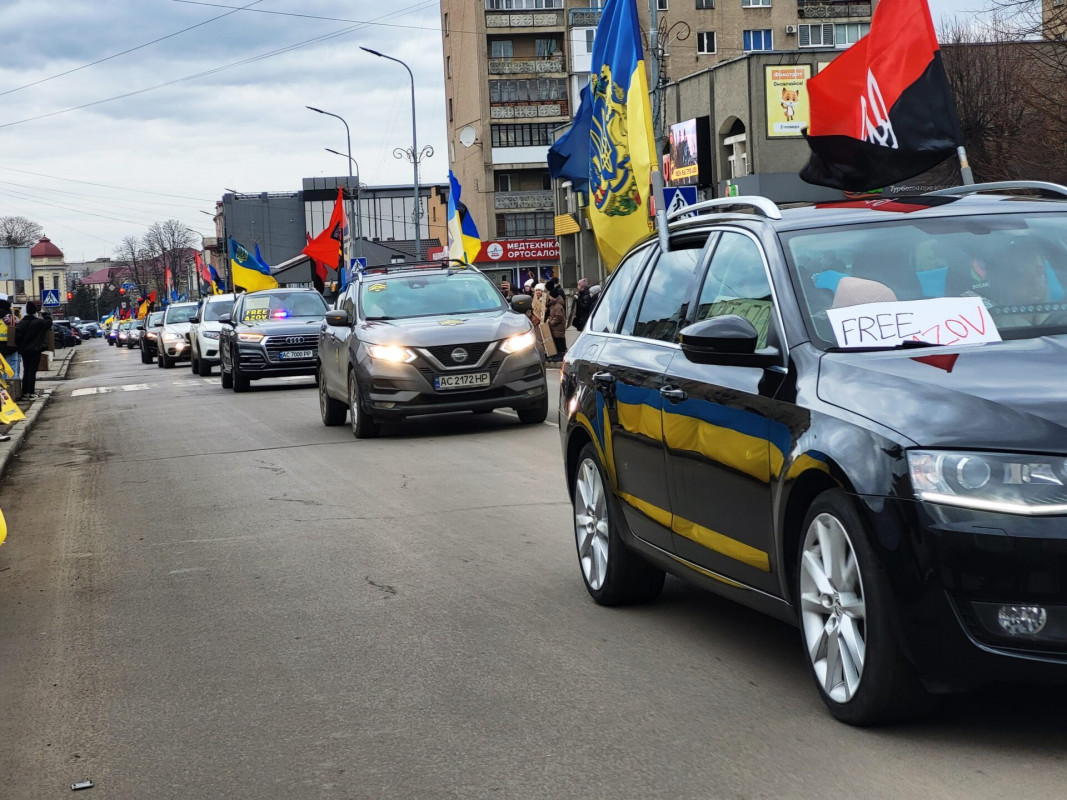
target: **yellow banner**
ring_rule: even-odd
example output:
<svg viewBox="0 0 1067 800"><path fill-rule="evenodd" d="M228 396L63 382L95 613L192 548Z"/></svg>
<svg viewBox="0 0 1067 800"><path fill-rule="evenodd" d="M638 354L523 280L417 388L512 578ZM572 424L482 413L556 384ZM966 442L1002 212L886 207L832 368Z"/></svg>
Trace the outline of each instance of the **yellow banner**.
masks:
<svg viewBox="0 0 1067 800"><path fill-rule="evenodd" d="M9 424L25 419L25 416L19 407L5 388L0 388L0 423Z"/></svg>

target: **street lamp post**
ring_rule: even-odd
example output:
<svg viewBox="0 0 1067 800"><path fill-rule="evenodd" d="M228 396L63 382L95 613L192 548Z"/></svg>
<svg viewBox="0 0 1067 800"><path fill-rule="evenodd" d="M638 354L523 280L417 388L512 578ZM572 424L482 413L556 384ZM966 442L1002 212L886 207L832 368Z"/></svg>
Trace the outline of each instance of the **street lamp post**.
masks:
<svg viewBox="0 0 1067 800"><path fill-rule="evenodd" d="M357 256L363 257L363 238L361 221L360 200L359 196L361 190L360 171L358 163L349 153L347 157L349 160L349 176L352 177L351 168L352 164L355 164L356 171L355 180L355 198L356 202L355 219L357 242ZM325 148L329 152L344 157L346 155L330 148Z"/></svg>
<svg viewBox="0 0 1067 800"><path fill-rule="evenodd" d="M420 229L421 209L419 179L419 162L424 157L430 157L434 154L432 147L427 146L421 153L417 144L417 135L415 93L415 86L413 74L409 66L401 60L381 53L370 48L360 47L364 51L378 57L398 63L407 70L411 83L412 127L412 149L406 153L413 165L414 179L414 202L413 217L415 228L415 260L421 260L421 234ZM399 148L394 151L394 155L401 159L406 152Z"/></svg>
<svg viewBox="0 0 1067 800"><path fill-rule="evenodd" d="M349 182L351 185L353 159L351 153L351 145L350 130L346 121L341 116L320 109L315 107L306 106L308 109L318 113L336 118L341 121L346 130L346 134L347 150L349 162L348 169ZM359 256L363 255L361 227L358 217L356 218L358 239L357 248L357 252ZM349 207L349 218L353 216L352 198L349 198L348 209ZM342 268L347 269L349 265L345 264Z"/></svg>

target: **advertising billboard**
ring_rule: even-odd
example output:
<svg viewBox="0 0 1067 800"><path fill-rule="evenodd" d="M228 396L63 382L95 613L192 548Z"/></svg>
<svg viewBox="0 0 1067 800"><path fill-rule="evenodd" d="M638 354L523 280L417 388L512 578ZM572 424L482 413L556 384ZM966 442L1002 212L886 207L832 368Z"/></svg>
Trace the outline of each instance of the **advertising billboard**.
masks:
<svg viewBox="0 0 1067 800"><path fill-rule="evenodd" d="M706 185L712 182L711 172L710 122L709 117L700 117L671 125L669 132L669 167L664 169L665 181L671 186L692 185Z"/></svg>
<svg viewBox="0 0 1067 800"><path fill-rule="evenodd" d="M765 81L767 124L767 137L772 138L799 137L803 128L808 126L810 118L810 107L806 84L811 75L811 65L794 65L790 66L765 66Z"/></svg>

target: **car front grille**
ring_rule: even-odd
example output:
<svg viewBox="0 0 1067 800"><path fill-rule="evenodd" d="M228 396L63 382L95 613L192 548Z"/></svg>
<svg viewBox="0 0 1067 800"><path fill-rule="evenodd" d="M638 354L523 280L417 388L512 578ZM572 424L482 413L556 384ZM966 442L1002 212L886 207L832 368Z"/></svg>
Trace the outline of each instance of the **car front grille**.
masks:
<svg viewBox="0 0 1067 800"><path fill-rule="evenodd" d="M309 350L317 354L318 335L293 335L291 336L276 336L267 338L264 344L269 357L272 362L280 361L280 353L290 351Z"/></svg>
<svg viewBox="0 0 1067 800"><path fill-rule="evenodd" d="M486 342L476 343L436 346L425 348L431 355L445 367L473 367L482 357L490 343ZM451 354L458 349L466 350L467 357L460 361L454 360Z"/></svg>

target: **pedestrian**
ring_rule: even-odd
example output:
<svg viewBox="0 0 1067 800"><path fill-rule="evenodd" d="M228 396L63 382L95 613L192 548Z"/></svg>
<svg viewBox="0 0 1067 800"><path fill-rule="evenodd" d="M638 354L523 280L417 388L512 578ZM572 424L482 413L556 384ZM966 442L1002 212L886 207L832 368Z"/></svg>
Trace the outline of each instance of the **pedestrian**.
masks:
<svg viewBox="0 0 1067 800"><path fill-rule="evenodd" d="M506 278L502 278L501 280L499 289L505 300L510 301L514 294L511 288L510 282Z"/></svg>
<svg viewBox="0 0 1067 800"><path fill-rule="evenodd" d="M533 298L531 315L531 320L536 327L546 320L546 313L547 299L545 296L545 286L541 283L537 283L533 288Z"/></svg>
<svg viewBox="0 0 1067 800"><path fill-rule="evenodd" d="M572 320L572 326L579 331L583 330L589 316L593 303L593 298L586 278L581 278L578 282L578 291L575 297L574 306L574 312Z"/></svg>
<svg viewBox="0 0 1067 800"><path fill-rule="evenodd" d="M549 361L561 361L566 351L566 340L565 336L567 324L566 319L566 300L565 295L556 278L548 293L546 308L547 320L555 346L556 354L548 358Z"/></svg>
<svg viewBox="0 0 1067 800"><path fill-rule="evenodd" d="M40 397L36 389L36 378L42 354L47 349L47 334L51 328L45 320L36 316L37 305L31 301L26 304L26 313L15 329L17 346L23 361L23 395L30 398Z"/></svg>
<svg viewBox="0 0 1067 800"><path fill-rule="evenodd" d="M523 293L532 296L533 292L534 283L533 279L527 279L523 286Z"/></svg>

